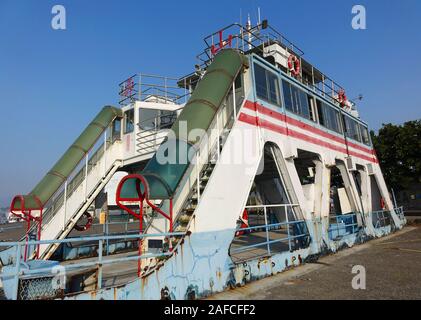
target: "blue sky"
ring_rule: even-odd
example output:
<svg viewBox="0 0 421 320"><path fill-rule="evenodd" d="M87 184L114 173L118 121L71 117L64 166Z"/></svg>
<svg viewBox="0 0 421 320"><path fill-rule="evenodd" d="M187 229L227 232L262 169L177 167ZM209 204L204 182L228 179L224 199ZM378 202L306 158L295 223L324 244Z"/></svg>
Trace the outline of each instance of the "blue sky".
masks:
<svg viewBox="0 0 421 320"><path fill-rule="evenodd" d="M248 12L256 22L257 7L261 8L262 16L304 50L306 58L346 88L350 98L362 93L365 99L359 105L361 116L375 129L388 122L397 123L421 118L421 0L366 0L350 1L346 0L244 1L98 1L68 0L46 1L0 0L0 107L2 112L0 150L0 206L8 205L13 195L29 192L68 147L104 104L117 104L118 82L137 72L179 76L190 72L196 62L195 55L203 50L203 37L225 25L239 21L241 8L244 18ZM351 10L354 4L364 4L367 10L367 30L357 32L351 28ZM56 31L51 28L51 8L56 4L64 5L67 11L67 31Z"/></svg>

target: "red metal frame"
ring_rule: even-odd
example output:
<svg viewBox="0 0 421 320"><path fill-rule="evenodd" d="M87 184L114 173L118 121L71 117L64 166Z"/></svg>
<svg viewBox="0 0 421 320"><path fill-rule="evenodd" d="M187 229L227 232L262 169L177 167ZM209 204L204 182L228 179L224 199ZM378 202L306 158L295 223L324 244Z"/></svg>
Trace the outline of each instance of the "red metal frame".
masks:
<svg viewBox="0 0 421 320"><path fill-rule="evenodd" d="M219 33L219 43L218 47L212 44L211 49L211 51L212 55L216 55L220 50L227 46L231 47L232 46L232 42L233 36L230 34L226 42L227 43L224 43L223 36L223 30L220 30Z"/></svg>
<svg viewBox="0 0 421 320"><path fill-rule="evenodd" d="M168 199L170 200L169 211L170 209L169 215L156 206L149 201L148 194L149 186L146 180L142 175L136 174L130 174L122 178L117 188L116 195L116 203L120 208L136 218L139 219L139 233L143 233L143 204L144 202L155 211L159 213L167 219L169 220L170 224L169 232L173 232L173 199ZM121 191L123 186L126 181L132 179L136 179L136 185L137 197L133 198L125 198L121 197ZM139 213L123 204L122 202L128 202L137 203L139 206ZM141 261L139 258L138 263L138 276L140 276L141 270ZM138 252L139 256L141 255L142 239L139 239L139 248ZM141 191L141 184L145 188L143 194ZM171 241L170 243L170 249L171 247Z"/></svg>
<svg viewBox="0 0 421 320"><path fill-rule="evenodd" d="M39 207L35 210L40 212L39 217L33 216L31 212L35 209L25 209L25 201L24 196L18 195L13 198L10 208L11 213L17 217L27 222L26 239L25 251L24 256L24 261L27 261L28 250L29 232L31 226L31 222L34 221L37 225L37 241L41 240L42 217L43 211L43 205L37 196L33 196ZM40 246L38 243L36 251L36 259L39 259L39 252ZM20 199L20 210L16 210L16 201ZM15 210L22 213L15 212Z"/></svg>

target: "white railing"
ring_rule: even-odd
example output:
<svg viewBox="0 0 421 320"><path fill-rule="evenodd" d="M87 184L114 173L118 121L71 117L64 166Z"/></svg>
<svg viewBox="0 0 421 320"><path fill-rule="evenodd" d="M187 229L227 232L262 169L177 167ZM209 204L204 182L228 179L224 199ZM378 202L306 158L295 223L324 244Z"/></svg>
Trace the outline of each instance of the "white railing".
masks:
<svg viewBox="0 0 421 320"><path fill-rule="evenodd" d="M357 215L361 216L361 213L352 213L348 214L331 216L329 218L329 226L328 233L331 240L335 240L339 239L344 236L358 233L361 228L358 223Z"/></svg>
<svg viewBox="0 0 421 320"><path fill-rule="evenodd" d="M77 186L72 191L69 197L65 191L65 199L60 206L56 209L54 214L43 224L41 233L42 239L54 239L70 231L101 190L113 175L120 165L120 143L113 143L104 153L93 166L89 167L88 154L85 160L84 173L84 177ZM48 248L45 245L40 247L40 256Z"/></svg>
<svg viewBox="0 0 421 320"><path fill-rule="evenodd" d="M377 228L382 228L390 225L392 220L392 218L389 210L380 210L378 211L373 211L371 214L372 221L374 228L379 229Z"/></svg>
<svg viewBox="0 0 421 320"><path fill-rule="evenodd" d="M202 139L198 146L192 161L192 164L187 171L178 189L174 198L174 212L180 212L189 196L191 196L191 191L194 186L196 190L197 205L199 205L201 198L200 186L201 182L201 174L204 168L211 162L215 163L219 160L221 152L220 138L223 138L225 134L227 134L236 120L239 114L238 110L244 101L244 95L236 95L235 85L233 82L232 89L233 89L226 98L223 104L219 109L209 127L206 139ZM178 217L175 215L174 220ZM234 105L233 101L237 101Z"/></svg>
<svg viewBox="0 0 421 320"><path fill-rule="evenodd" d="M8 267L0 273L0 279L2 280L4 289L8 289L7 291L12 293L9 299L18 300L22 280L33 280L33 292L38 292L39 296L33 298L40 298L41 294L36 290L42 288L36 288L36 279L51 278L50 285L42 289L46 290L45 294L50 293L54 291L53 282L53 277L57 275L59 266L61 272L68 273L66 272L82 270L89 267L94 267L98 270L97 283L96 285L97 289L101 289L103 284L103 266L132 261L139 261L147 259L164 257L173 254L169 252L147 253L136 254L128 256L114 258L110 257L104 257L105 250L104 245L107 241L129 239L142 241L144 239L156 237L171 237L184 235L184 233L164 233L160 234L144 234L130 235L108 236L88 237L74 238L58 240L48 240L25 242L0 242L0 248L5 247L11 247L15 252L15 257L14 264ZM39 246L57 246L64 244L78 243L81 242L97 242L99 250L97 259L83 262L65 265L46 267L37 267L31 268L28 263L22 262L22 256L23 248L28 244L34 247Z"/></svg>
<svg viewBox="0 0 421 320"><path fill-rule="evenodd" d="M291 252L296 248L293 248L293 241L297 241L306 242L305 239L310 239L310 237L306 223L304 220L295 219L296 214L294 209L299 208L299 204L276 204L272 205L264 205L246 206L245 209L248 212L250 220L250 212L258 212L263 213L264 221L264 225L251 226L244 228L237 228L237 234L245 234L244 237L250 234L264 230L266 239L262 242L256 243L249 245L245 244L246 240L243 237L241 243L237 248L230 248L230 255L233 255L253 250L260 247L266 247L266 253L270 256L273 252L270 246L282 242L288 242L288 251ZM284 222L276 223L269 223L268 218L268 209L279 209L284 210L285 220ZM282 228L286 228L286 237L282 237L275 239L271 239L270 232L281 230ZM294 216L293 220L289 218L289 214ZM294 230L291 231L291 226Z"/></svg>
<svg viewBox="0 0 421 320"><path fill-rule="evenodd" d="M190 90L188 90L188 86L192 84L187 82L187 79L181 79L163 76L138 73L130 77L119 84L119 95L120 99L119 101L120 105L124 106L137 101L152 101L161 103L180 104L185 103L190 96Z"/></svg>

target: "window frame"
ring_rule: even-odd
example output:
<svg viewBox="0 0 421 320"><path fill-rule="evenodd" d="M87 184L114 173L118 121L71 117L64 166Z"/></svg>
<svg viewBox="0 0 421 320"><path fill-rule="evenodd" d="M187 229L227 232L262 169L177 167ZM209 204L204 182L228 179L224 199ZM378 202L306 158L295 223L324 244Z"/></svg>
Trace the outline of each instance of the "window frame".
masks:
<svg viewBox="0 0 421 320"><path fill-rule="evenodd" d="M134 108L132 108L125 111L124 112L124 118L123 116L124 121L123 130L123 134L129 134L134 132L135 128L135 112ZM131 118L131 126L129 130L128 122L128 119ZM129 115L130 113L130 117Z"/></svg>
<svg viewBox="0 0 421 320"><path fill-rule="evenodd" d="M257 98L270 104L278 107L282 107L282 102L280 84L280 78L277 72L275 72L262 64L255 60L253 62L253 77L254 87L255 93ZM264 72L265 84L265 90L266 96L259 95L258 83L256 75L256 71L259 67ZM272 95L274 92L276 95L276 101L272 100ZM274 86L275 92L271 90L273 85ZM275 81L274 85L271 80Z"/></svg>

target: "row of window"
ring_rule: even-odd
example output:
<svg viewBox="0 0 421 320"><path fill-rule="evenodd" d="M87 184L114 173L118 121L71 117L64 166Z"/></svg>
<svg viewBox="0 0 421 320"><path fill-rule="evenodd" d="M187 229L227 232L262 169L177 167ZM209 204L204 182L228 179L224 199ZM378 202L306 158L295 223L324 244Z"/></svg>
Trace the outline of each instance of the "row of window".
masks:
<svg viewBox="0 0 421 320"><path fill-rule="evenodd" d="M318 99L286 81L282 79L282 87L285 106L286 110L296 114L304 118L318 123L326 128L341 134L345 131L345 135L351 139L365 144L370 145L368 128L346 115L342 115L339 110L330 106L326 103ZM254 65L256 93L259 98L268 102L274 105L281 106L281 98L279 81L277 75L263 67L255 63Z"/></svg>
<svg viewBox="0 0 421 320"><path fill-rule="evenodd" d="M139 128L143 130L151 130L155 129L157 130L170 128L176 119L177 115L176 111L172 111L153 109L139 109ZM124 114L124 134L130 133L134 131L135 122L134 109L128 109Z"/></svg>

